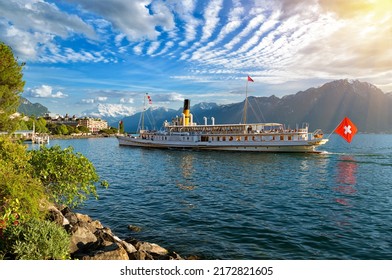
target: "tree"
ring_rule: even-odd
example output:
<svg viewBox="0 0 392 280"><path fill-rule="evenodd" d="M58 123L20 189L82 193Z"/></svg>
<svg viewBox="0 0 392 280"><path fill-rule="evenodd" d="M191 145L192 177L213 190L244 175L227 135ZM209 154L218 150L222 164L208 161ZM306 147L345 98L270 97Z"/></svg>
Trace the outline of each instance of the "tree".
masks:
<svg viewBox="0 0 392 280"><path fill-rule="evenodd" d="M86 126L78 126L79 131L83 133L90 133L89 127L88 129Z"/></svg>
<svg viewBox="0 0 392 280"><path fill-rule="evenodd" d="M35 122L35 131L38 133L47 133L48 131L47 126L46 128L47 123L45 119L41 117L42 118L38 118Z"/></svg>
<svg viewBox="0 0 392 280"><path fill-rule="evenodd" d="M26 121L22 120L21 119L16 129L19 130L29 130L28 123L27 125Z"/></svg>
<svg viewBox="0 0 392 280"><path fill-rule="evenodd" d="M0 41L0 131L6 131L10 132L15 130L17 124L17 120L10 119L10 116L16 112L19 105L19 95L23 90L25 82L22 80L23 76L22 70L23 64L19 64L14 56L11 48Z"/></svg>
<svg viewBox="0 0 392 280"><path fill-rule="evenodd" d="M64 135L70 134L69 133L67 126L63 124L59 125L58 125L55 130L55 134Z"/></svg>

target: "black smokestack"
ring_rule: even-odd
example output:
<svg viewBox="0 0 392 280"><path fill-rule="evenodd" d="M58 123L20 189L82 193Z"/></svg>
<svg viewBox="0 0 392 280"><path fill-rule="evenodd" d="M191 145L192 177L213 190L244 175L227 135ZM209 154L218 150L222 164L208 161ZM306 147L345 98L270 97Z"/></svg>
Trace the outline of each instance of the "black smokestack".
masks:
<svg viewBox="0 0 392 280"><path fill-rule="evenodd" d="M190 100L189 99L185 99L184 102L184 110L183 108L184 112L186 110L190 110Z"/></svg>

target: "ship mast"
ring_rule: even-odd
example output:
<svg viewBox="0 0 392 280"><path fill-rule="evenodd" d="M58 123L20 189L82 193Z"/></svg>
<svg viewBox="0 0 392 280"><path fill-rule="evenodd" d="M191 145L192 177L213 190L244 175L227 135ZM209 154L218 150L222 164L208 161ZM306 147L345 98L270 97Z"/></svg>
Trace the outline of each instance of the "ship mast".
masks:
<svg viewBox="0 0 392 280"><path fill-rule="evenodd" d="M146 109L146 100L147 92L144 97L143 106L142 119L141 130L144 130L144 116Z"/></svg>
<svg viewBox="0 0 392 280"><path fill-rule="evenodd" d="M145 93L143 103L143 109L140 116L138 126L138 131L143 130L144 130L144 122L146 107L146 97L148 97L148 93Z"/></svg>
<svg viewBox="0 0 392 280"><path fill-rule="evenodd" d="M246 124L247 120L247 111L248 95L248 86L249 78L246 83L246 95L244 107L243 114L243 124Z"/></svg>
<svg viewBox="0 0 392 280"><path fill-rule="evenodd" d="M250 82L254 82L254 81L248 74L247 78L246 87L246 95L244 107L243 116L243 123L246 124L247 122L247 113L248 97L248 84L250 80Z"/></svg>

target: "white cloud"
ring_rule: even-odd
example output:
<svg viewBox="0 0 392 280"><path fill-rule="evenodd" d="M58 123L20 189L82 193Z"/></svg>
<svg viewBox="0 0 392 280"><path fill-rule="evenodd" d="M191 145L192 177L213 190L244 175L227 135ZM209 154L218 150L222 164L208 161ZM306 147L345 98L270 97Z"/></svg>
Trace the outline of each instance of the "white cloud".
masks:
<svg viewBox="0 0 392 280"><path fill-rule="evenodd" d="M165 7L164 3L159 1L151 4L151 1L143 0L132 1L124 0L108 0L104 1L82 0L66 0L69 2L73 2L83 7L86 11L96 13L112 23L113 27L127 36L128 40L132 41L146 39L155 40L160 33L156 29L157 26L161 26L164 30L171 30L174 26L173 14ZM147 7L150 3L152 14Z"/></svg>
<svg viewBox="0 0 392 280"><path fill-rule="evenodd" d="M195 10L196 4L196 0L184 0L180 1L176 0L170 0L169 2L173 9L176 13L183 23L181 26L185 31L182 41L180 41L179 46L185 47L191 42L195 40L197 36L197 29L203 22L199 19L194 17L193 14Z"/></svg>
<svg viewBox="0 0 392 280"><path fill-rule="evenodd" d="M142 42L138 44L133 47L133 52L138 55L141 55L143 51L143 48L145 44L146 43Z"/></svg>
<svg viewBox="0 0 392 280"><path fill-rule="evenodd" d="M134 99L132 98L124 98L126 97L120 99L120 103L124 103L133 104L134 103Z"/></svg>
<svg viewBox="0 0 392 280"><path fill-rule="evenodd" d="M46 46L50 45L52 40L54 36L49 34L33 33L19 29L15 26L11 25L7 21L0 19L0 34L2 34L2 38L6 43L12 47L17 57L28 58L33 60L38 57L38 55L41 51L45 50Z"/></svg>
<svg viewBox="0 0 392 280"><path fill-rule="evenodd" d="M223 6L223 0L211 0L207 6L206 7L204 13L204 17L205 21L202 32L202 36L200 40L202 42L204 42L210 38L215 30L220 20L219 13L221 10Z"/></svg>
<svg viewBox="0 0 392 280"><path fill-rule="evenodd" d="M108 97L100 96L95 99L100 102L107 101Z"/></svg>
<svg viewBox="0 0 392 280"><path fill-rule="evenodd" d="M266 17L262 14L260 14L255 17L251 19L247 25L240 33L235 36L233 40L232 40L224 46L227 50L230 50L234 48L234 46L242 42L243 38L247 36L257 27L261 25L265 18Z"/></svg>
<svg viewBox="0 0 392 280"><path fill-rule="evenodd" d="M182 101L184 100L184 96L181 94L177 92L168 92L170 93L160 94L155 94L152 96L151 96L153 104L162 104L169 103L177 101Z"/></svg>
<svg viewBox="0 0 392 280"><path fill-rule="evenodd" d="M95 103L106 102L108 99L108 97L104 96L100 96L93 98L89 98L83 99L82 98L81 103L91 104Z"/></svg>
<svg viewBox="0 0 392 280"><path fill-rule="evenodd" d="M166 53L174 46L174 42L173 41L170 41L166 42L166 43L163 49L158 53L156 53L156 56L159 56Z"/></svg>
<svg viewBox="0 0 392 280"><path fill-rule="evenodd" d="M160 47L161 43L159 42L152 42L149 47L147 51L148 56L149 55L153 55L158 48Z"/></svg>
<svg viewBox="0 0 392 280"><path fill-rule="evenodd" d="M82 34L86 36L90 39L98 39L93 28L77 15L66 13L62 11L54 4L41 1L31 1L28 3L22 0L9 0L0 2L0 17L6 17L12 24L25 31L31 30L32 28L37 32L47 34L51 34L65 38L74 33Z"/></svg>
<svg viewBox="0 0 392 280"><path fill-rule="evenodd" d="M121 33L115 36L115 45L118 47L120 47L122 42L126 36L124 33Z"/></svg>
<svg viewBox="0 0 392 280"><path fill-rule="evenodd" d="M12 46L15 51L16 55L24 59L33 60L38 59L40 55L51 49L56 37L64 39L79 33L89 39L96 40L98 37L92 26L87 23L77 15L69 14L60 10L55 4L49 3L42 1L34 1L11 0L7 1L0 1L0 29L3 41Z"/></svg>
<svg viewBox="0 0 392 280"><path fill-rule="evenodd" d="M81 101L82 103L91 104L95 103L95 99L82 99Z"/></svg>
<svg viewBox="0 0 392 280"><path fill-rule="evenodd" d="M28 90L28 95L35 98L64 98L68 96L68 95L60 91L54 92L52 87L48 85L42 85L42 86L31 89Z"/></svg>
<svg viewBox="0 0 392 280"><path fill-rule="evenodd" d="M241 26L242 22L243 22L242 18L244 14L245 10L240 1L238 0L233 0L233 7L229 13L227 22L221 30L217 38L214 43L214 45L215 45L221 41L229 34L234 31Z"/></svg>

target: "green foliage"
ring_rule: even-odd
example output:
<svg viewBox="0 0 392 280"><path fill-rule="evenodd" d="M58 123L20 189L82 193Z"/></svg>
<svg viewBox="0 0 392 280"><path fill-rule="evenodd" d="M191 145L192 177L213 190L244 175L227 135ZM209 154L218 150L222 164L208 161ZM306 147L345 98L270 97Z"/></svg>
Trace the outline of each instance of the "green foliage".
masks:
<svg viewBox="0 0 392 280"><path fill-rule="evenodd" d="M40 180L31 176L32 170L29 162L30 156L26 151L26 147L20 144L11 142L8 138L0 137L0 219L1 227L5 227L17 221L23 220L26 217L43 217L44 213L41 211L46 201L46 197L43 186Z"/></svg>
<svg viewBox="0 0 392 280"><path fill-rule="evenodd" d="M90 131L88 127L84 126L79 126L78 128L80 132L85 133L90 133Z"/></svg>
<svg viewBox="0 0 392 280"><path fill-rule="evenodd" d="M103 133L111 135L118 133L118 130L116 128L112 127L111 127L107 129L100 130L100 133Z"/></svg>
<svg viewBox="0 0 392 280"><path fill-rule="evenodd" d="M67 125L68 134L70 135L74 133L79 133L79 132L78 128L73 126Z"/></svg>
<svg viewBox="0 0 392 280"><path fill-rule="evenodd" d="M18 123L18 127L17 125L16 130L29 130L29 128L27 122L23 120L22 120Z"/></svg>
<svg viewBox="0 0 392 280"><path fill-rule="evenodd" d="M80 127L76 127L69 125L61 124L49 123L45 126L47 127L47 131L49 131L54 135L70 135L74 133L79 133L83 131L79 130L82 128ZM87 131L88 133L88 128Z"/></svg>
<svg viewBox="0 0 392 280"><path fill-rule="evenodd" d="M48 131L47 126L46 128L47 123L45 119L41 117L36 120L34 120L35 122L35 131L38 133L47 133Z"/></svg>
<svg viewBox="0 0 392 280"><path fill-rule="evenodd" d="M35 128L35 132L38 133L46 133L48 132L47 123L45 119L41 117L42 118L35 119L34 117L30 117L27 121L22 120L20 121L19 122L17 129L24 130L33 130L33 128Z"/></svg>
<svg viewBox="0 0 392 280"><path fill-rule="evenodd" d="M55 134L64 135L68 135L69 133L69 131L66 125L62 124L58 126L57 126L55 130Z"/></svg>
<svg viewBox="0 0 392 280"><path fill-rule="evenodd" d="M0 42L0 131L7 131L9 132L15 130L18 121L10 119L10 116L16 112L19 105L19 94L23 91L24 83L22 79L23 75L22 70L23 65L19 65L12 52L11 48L4 44L5 43Z"/></svg>
<svg viewBox="0 0 392 280"><path fill-rule="evenodd" d="M3 258L32 260L54 260L52 259L62 260L70 258L69 250L70 238L66 231L62 227L53 222L36 219L31 219L18 225L16 225L7 227L3 234L5 237L0 244L0 251Z"/></svg>
<svg viewBox="0 0 392 280"><path fill-rule="evenodd" d="M63 204L74 207L82 203L91 195L98 198L95 184L100 181L99 177L96 172L94 165L85 157L79 153L74 153L73 148L69 147L63 150L58 145L50 148L43 147L39 150L30 151L31 155L30 163L34 169L33 173L35 177L40 179L52 201L59 204ZM101 184L106 187L108 185L106 181L102 181Z"/></svg>

